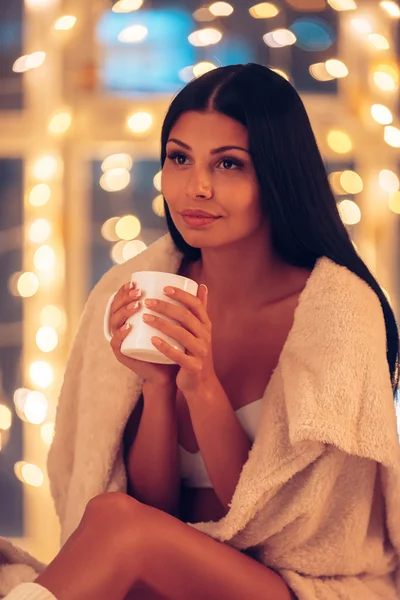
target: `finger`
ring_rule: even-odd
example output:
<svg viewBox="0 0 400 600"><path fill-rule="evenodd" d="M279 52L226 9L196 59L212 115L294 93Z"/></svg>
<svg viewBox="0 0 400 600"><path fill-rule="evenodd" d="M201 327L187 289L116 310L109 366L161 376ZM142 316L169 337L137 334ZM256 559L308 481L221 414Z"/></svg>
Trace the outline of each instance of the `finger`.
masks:
<svg viewBox="0 0 400 600"><path fill-rule="evenodd" d="M137 288L134 282L127 282L120 288L115 296L110 308L110 315L112 315L121 308L133 300L139 298L141 294L141 289Z"/></svg>
<svg viewBox="0 0 400 600"><path fill-rule="evenodd" d="M206 310L207 309L208 293L208 289L206 285L205 284L201 284L198 289L197 297L200 298L201 301Z"/></svg>
<svg viewBox="0 0 400 600"><path fill-rule="evenodd" d="M157 336L153 336L151 339L152 344L163 354L175 362L182 367L189 370L196 372L200 371L202 367L202 363L196 358L189 356L181 351L174 348L169 344Z"/></svg>
<svg viewBox="0 0 400 600"><path fill-rule="evenodd" d="M140 309L140 305L139 301L130 301L129 304L125 305L112 315L110 319L110 325L111 333L120 329L129 317L136 313Z"/></svg>
<svg viewBox="0 0 400 600"><path fill-rule="evenodd" d="M168 302L151 298L144 301L145 306L149 308L153 311L161 314L177 322L181 325L188 331L198 338L204 338L204 325L188 308Z"/></svg>
<svg viewBox="0 0 400 600"><path fill-rule="evenodd" d="M205 340L197 338L181 326L177 324L154 315L144 314L142 318L144 322L161 332L166 334L184 347L190 355L204 359L207 354L207 345Z"/></svg>
<svg viewBox="0 0 400 600"><path fill-rule="evenodd" d="M167 286L164 290L165 295L179 302L188 308L202 323L207 324L209 323L209 318L205 307L200 298L178 288Z"/></svg>

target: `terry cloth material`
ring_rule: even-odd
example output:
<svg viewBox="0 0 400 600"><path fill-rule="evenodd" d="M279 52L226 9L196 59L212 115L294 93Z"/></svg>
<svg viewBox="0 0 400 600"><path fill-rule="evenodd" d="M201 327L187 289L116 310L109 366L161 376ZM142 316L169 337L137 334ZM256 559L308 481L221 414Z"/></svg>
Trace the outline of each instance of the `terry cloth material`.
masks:
<svg viewBox="0 0 400 600"><path fill-rule="evenodd" d="M5 600L57 600L53 594L43 587L37 584L33 583L23 583L12 590L5 598Z"/></svg>
<svg viewBox="0 0 400 600"><path fill-rule="evenodd" d="M44 570L45 565L37 560L26 552L16 546L8 540L0 537L0 598L3 598L9 592L19 584L25 582L31 582Z"/></svg>
<svg viewBox="0 0 400 600"><path fill-rule="evenodd" d="M257 547L261 562L278 571L300 600L397 600L400 592L400 453L394 404L386 355L386 339L383 313L377 296L366 283L344 267L322 256L317 262L299 299L293 324L265 392L260 425L232 498L228 513L220 521L189 524L216 539L239 549ZM54 441L49 453L48 470L64 543L76 528L90 499L106 491L126 491L126 475L123 462L122 441L124 427L139 397L142 383L136 375L117 361L103 335L103 316L108 299L135 271L153 270L177 273L182 257L167 234L136 257L108 271L94 288L87 302L67 367L58 407Z"/></svg>

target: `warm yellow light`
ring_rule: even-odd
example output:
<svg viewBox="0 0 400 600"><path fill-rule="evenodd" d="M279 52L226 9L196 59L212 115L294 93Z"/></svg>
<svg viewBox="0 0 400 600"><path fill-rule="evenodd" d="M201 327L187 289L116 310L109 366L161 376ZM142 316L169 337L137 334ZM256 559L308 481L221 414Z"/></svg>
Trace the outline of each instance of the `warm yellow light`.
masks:
<svg viewBox="0 0 400 600"><path fill-rule="evenodd" d="M208 7L203 7L194 11L192 15L195 20L201 22L209 22L215 20L216 17L209 11Z"/></svg>
<svg viewBox="0 0 400 600"><path fill-rule="evenodd" d="M72 121L72 117L70 113L66 112L62 112L54 115L51 120L48 127L49 131L54 134L62 134L66 132L70 128Z"/></svg>
<svg viewBox="0 0 400 600"><path fill-rule="evenodd" d="M48 180L52 179L55 175L57 171L57 159L53 156L47 155L39 158L36 161L33 168L33 174L36 179Z"/></svg>
<svg viewBox="0 0 400 600"><path fill-rule="evenodd" d="M38 347L41 351L46 353L53 351L57 347L58 343L58 335L54 328L49 326L43 326L37 331L36 338L36 343Z"/></svg>
<svg viewBox="0 0 400 600"><path fill-rule="evenodd" d="M288 81L290 81L290 78L288 74L284 71L280 69L276 68L274 68L270 67L270 69L287 80Z"/></svg>
<svg viewBox="0 0 400 600"><path fill-rule="evenodd" d="M119 240L119 238L115 231L116 224L117 224L120 218L121 217L113 217L109 219L102 225L101 232L102 237L108 241L113 242L115 242Z"/></svg>
<svg viewBox="0 0 400 600"><path fill-rule="evenodd" d="M380 34L371 33L368 35L368 39L375 48L379 50L386 50L390 48L390 45L386 37Z"/></svg>
<svg viewBox="0 0 400 600"><path fill-rule="evenodd" d="M109 156L104 159L101 165L102 172L110 171L108 170L119 168L128 170L131 170L133 163L131 156L125 153L120 153L118 154L114 154Z"/></svg>
<svg viewBox="0 0 400 600"><path fill-rule="evenodd" d="M328 73L335 78L342 78L347 76L349 72L345 64L341 61L334 59L330 59L325 62L325 66Z"/></svg>
<svg viewBox="0 0 400 600"><path fill-rule="evenodd" d="M295 35L290 30L286 29L277 29L277 30L267 33L263 37L264 43L270 47L275 48L279 48L292 45L296 43L297 39Z"/></svg>
<svg viewBox="0 0 400 600"><path fill-rule="evenodd" d="M141 230L141 225L139 220L136 216L132 215L126 215L119 219L115 227L116 233L121 240L132 240L138 236Z"/></svg>
<svg viewBox="0 0 400 600"><path fill-rule="evenodd" d="M233 6L227 2L223 2L219 1L214 3L209 6L209 11L210 11L212 15L220 17L223 16L228 16L232 14L234 10Z"/></svg>
<svg viewBox="0 0 400 600"><path fill-rule="evenodd" d="M360 193L363 189L363 182L360 176L354 171L346 170L341 174L340 179L340 183L342 187L347 193L354 194Z"/></svg>
<svg viewBox="0 0 400 600"><path fill-rule="evenodd" d="M263 2L256 5L252 6L249 10L250 15L254 18L258 19L265 18L272 18L279 14L279 10L274 4L267 2Z"/></svg>
<svg viewBox="0 0 400 600"><path fill-rule="evenodd" d="M400 214L400 193L399 191L392 194L390 196L388 204L390 209L391 210L396 214Z"/></svg>
<svg viewBox="0 0 400 600"><path fill-rule="evenodd" d="M61 330L65 329L66 323L66 316L65 312L61 308L54 305L47 305L43 307L40 313L39 320L41 325L50 327L56 330Z"/></svg>
<svg viewBox="0 0 400 600"><path fill-rule="evenodd" d="M39 467L33 464L28 463L21 461L15 464L14 470L16 475L20 480L29 485L35 487L40 487L44 481L44 477L42 472Z"/></svg>
<svg viewBox="0 0 400 600"><path fill-rule="evenodd" d="M46 241L50 237L52 229L51 223L47 219L41 218L36 220L30 225L28 235L30 240L35 243L42 243Z"/></svg>
<svg viewBox="0 0 400 600"><path fill-rule="evenodd" d="M343 172L339 171L335 172L333 172L328 175L328 177L333 193L337 195L342 195L346 193L341 184L340 179L342 175Z"/></svg>
<svg viewBox="0 0 400 600"><path fill-rule="evenodd" d="M128 186L130 182L130 175L129 171L123 168L115 168L107 171L103 174L100 180L100 185L105 191L112 192L120 191Z"/></svg>
<svg viewBox="0 0 400 600"><path fill-rule="evenodd" d="M389 65L380 65L375 68L373 75L373 78L375 85L384 91L393 91L397 89L399 81L399 74L396 68Z"/></svg>
<svg viewBox="0 0 400 600"><path fill-rule="evenodd" d="M48 422L49 423L44 423L41 427L40 432L41 430L41 436L46 445L49 446L51 445L54 437L54 432L55 428L54 423Z"/></svg>
<svg viewBox="0 0 400 600"><path fill-rule="evenodd" d="M48 202L51 196L51 191L50 187L46 184L42 183L35 186L32 189L29 195L29 200L30 204L37 207L42 206Z"/></svg>
<svg viewBox="0 0 400 600"><path fill-rule="evenodd" d="M152 205L152 209L155 214L160 217L165 217L164 200L163 195L161 194L157 196L153 199Z"/></svg>
<svg viewBox="0 0 400 600"><path fill-rule="evenodd" d="M39 282L37 277L34 273L28 272L24 272L19 278L17 284L18 293L19 293L21 297L26 297L24 298L32 297L37 291L39 287Z"/></svg>
<svg viewBox="0 0 400 600"><path fill-rule="evenodd" d="M363 34L367 34L372 32L372 25L367 19L359 17L361 18L353 18L350 22L353 28L359 33Z"/></svg>
<svg viewBox="0 0 400 600"><path fill-rule="evenodd" d="M198 30L190 34L188 37L189 42L194 46L198 47L212 45L217 44L222 38L222 33L218 30L214 28L203 28L205 29Z"/></svg>
<svg viewBox="0 0 400 600"><path fill-rule="evenodd" d="M392 126L386 126L384 132L384 139L387 144L392 147L396 148L400 148L400 129L396 127Z"/></svg>
<svg viewBox="0 0 400 600"><path fill-rule="evenodd" d="M142 5L143 4L143 0L118 0L114 5L112 8L113 11L117 13L126 13L138 10Z"/></svg>
<svg viewBox="0 0 400 600"><path fill-rule="evenodd" d="M123 43L139 43L143 41L147 37L148 33L148 29L142 25L136 24L122 30L118 35L118 40Z"/></svg>
<svg viewBox="0 0 400 600"><path fill-rule="evenodd" d="M218 67L212 63L207 61L202 61L204 62L200 62L193 66L193 73L195 77L199 77L204 74Z"/></svg>
<svg viewBox="0 0 400 600"><path fill-rule="evenodd" d="M361 213L360 209L356 203L350 200L346 199L338 202L338 208L342 221L347 225L353 225L358 223L361 219Z"/></svg>
<svg viewBox="0 0 400 600"><path fill-rule="evenodd" d="M126 244L126 241L122 240L113 245L110 251L110 256L113 262L117 264L123 264L125 261L123 254L123 251Z"/></svg>
<svg viewBox="0 0 400 600"><path fill-rule="evenodd" d="M162 173L161 169L154 177L153 180L153 184L156 189L156 190L161 192Z"/></svg>
<svg viewBox="0 0 400 600"><path fill-rule="evenodd" d="M400 181L398 176L392 171L384 169L380 171L379 178L379 183L382 189L387 192L392 194L397 192L400 188Z"/></svg>
<svg viewBox="0 0 400 600"><path fill-rule="evenodd" d="M34 52L34 53L26 55L21 56L15 61L13 65L12 70L17 73L22 73L32 69L40 67L44 63L46 56L46 52Z"/></svg>
<svg viewBox="0 0 400 600"><path fill-rule="evenodd" d="M23 412L26 399L31 390L30 390L26 388L18 388L14 393L13 399L18 416L23 417Z"/></svg>
<svg viewBox="0 0 400 600"><path fill-rule="evenodd" d="M12 414L9 408L3 404L0 404L0 430L4 431L10 429L12 422Z"/></svg>
<svg viewBox="0 0 400 600"><path fill-rule="evenodd" d="M371 114L374 120L380 124L384 125L388 125L393 122L393 117L392 113L389 108L384 105L379 104L375 104L371 106Z"/></svg>
<svg viewBox="0 0 400 600"><path fill-rule="evenodd" d="M30 378L35 385L42 388L47 388L53 383L54 379L54 375L53 370L50 364L44 361L34 361L30 366L29 370L29 374Z"/></svg>
<svg viewBox="0 0 400 600"><path fill-rule="evenodd" d="M37 270L44 272L51 270L54 266L56 258L54 250L51 246L47 245L43 245L37 249L34 255L34 264Z"/></svg>
<svg viewBox="0 0 400 600"><path fill-rule="evenodd" d="M357 5L355 1L353 0L328 0L328 3L334 10L341 11L353 10L357 9Z"/></svg>
<svg viewBox="0 0 400 600"><path fill-rule="evenodd" d="M25 0L25 6L29 9L38 9L51 8L49 7L54 6L57 4L58 0Z"/></svg>
<svg viewBox="0 0 400 600"><path fill-rule="evenodd" d="M77 19L75 16L70 15L66 15L58 19L54 25L54 28L59 31L66 31L71 29L75 26Z"/></svg>
<svg viewBox="0 0 400 600"><path fill-rule="evenodd" d="M400 18L400 7L396 2L392 1L380 1L380 6L391 16L395 18Z"/></svg>
<svg viewBox="0 0 400 600"><path fill-rule="evenodd" d="M329 132L327 140L330 148L335 152L339 154L346 154L352 150L352 142L349 136L345 132L341 131L334 130Z"/></svg>
<svg viewBox="0 0 400 600"><path fill-rule="evenodd" d="M319 81L330 81L334 79L335 79L335 77L329 74L326 68L326 67L325 63L317 63L310 65L309 70L309 71L313 78Z"/></svg>
<svg viewBox="0 0 400 600"><path fill-rule="evenodd" d="M142 133L147 131L151 126L153 121L152 117L149 113L145 112L137 112L131 116L128 120L127 124L129 129L135 133Z"/></svg>
<svg viewBox="0 0 400 600"><path fill-rule="evenodd" d="M139 240L127 241L122 248L122 256L125 261L129 260L144 251L147 247L145 243Z"/></svg>
<svg viewBox="0 0 400 600"><path fill-rule="evenodd" d="M30 391L27 396L24 403L23 411L26 421L27 421L33 424L38 425L45 421L48 409L48 402L46 397L42 392L34 391Z"/></svg>

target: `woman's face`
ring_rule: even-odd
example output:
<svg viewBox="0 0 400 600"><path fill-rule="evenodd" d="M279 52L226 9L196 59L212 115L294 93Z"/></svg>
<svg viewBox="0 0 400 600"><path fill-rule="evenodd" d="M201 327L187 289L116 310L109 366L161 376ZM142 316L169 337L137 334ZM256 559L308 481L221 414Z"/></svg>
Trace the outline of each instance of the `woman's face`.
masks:
<svg viewBox="0 0 400 600"><path fill-rule="evenodd" d="M169 208L174 224L186 242L193 247L202 248L211 248L233 243L253 234L264 222L261 211L259 196L259 188L248 147L248 136L247 129L236 121L218 112L206 112L188 111L179 118L171 130L166 148L167 155L162 171L162 191ZM181 213L198 210L203 211L219 218L207 220L194 217L190 218Z"/></svg>

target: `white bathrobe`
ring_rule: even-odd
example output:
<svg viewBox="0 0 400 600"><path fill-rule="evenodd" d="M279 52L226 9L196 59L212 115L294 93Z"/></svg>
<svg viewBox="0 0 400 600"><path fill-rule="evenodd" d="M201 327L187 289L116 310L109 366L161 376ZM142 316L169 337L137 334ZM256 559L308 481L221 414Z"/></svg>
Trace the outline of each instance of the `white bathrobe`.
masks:
<svg viewBox="0 0 400 600"><path fill-rule="evenodd" d="M261 420L254 443L242 471L226 516L216 522L189 524L205 533L238 549L258 546L261 561L278 572L301 600L396 600L400 593L400 452L394 403L386 354L385 323L378 298L365 282L348 270L323 257L319 259L300 297L293 324L265 392ZM142 383L138 377L117 361L103 335L103 315L109 296L129 279L132 272L143 270L177 272L182 257L167 234L137 257L107 272L93 290L86 305L68 364L58 406L54 441L49 453L48 468L52 492L61 524L63 544L77 527L89 500L104 491L126 491L126 475L122 457L122 438L125 425L138 399Z"/></svg>

